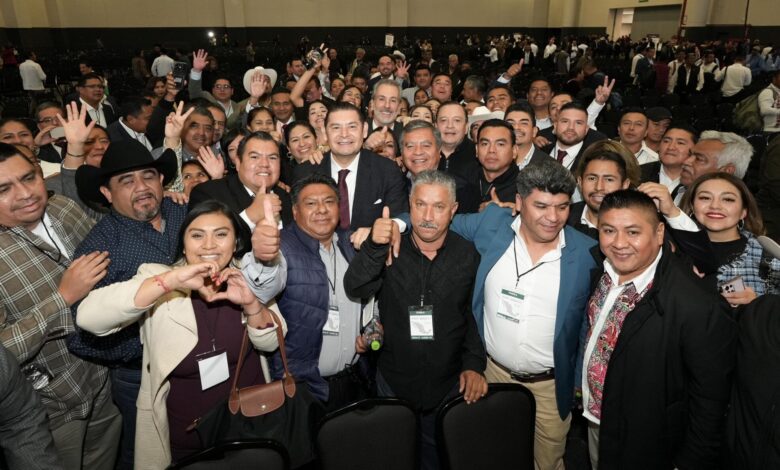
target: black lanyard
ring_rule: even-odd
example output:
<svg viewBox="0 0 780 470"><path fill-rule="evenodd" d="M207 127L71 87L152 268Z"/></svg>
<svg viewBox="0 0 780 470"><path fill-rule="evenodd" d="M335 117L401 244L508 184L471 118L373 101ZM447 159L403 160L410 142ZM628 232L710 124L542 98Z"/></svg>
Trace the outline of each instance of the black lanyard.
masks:
<svg viewBox="0 0 780 470"><path fill-rule="evenodd" d="M541 262L521 274L519 271L519 267L518 262L516 248L516 237L514 237L513 240L514 264L515 269L516 273L516 281L515 288L517 288L520 279L524 276L535 270L541 266L547 263L546 261Z"/></svg>
<svg viewBox="0 0 780 470"><path fill-rule="evenodd" d="M437 252L437 256L432 261L431 259L427 267L428 268L424 267L424 258L428 259L421 250L415 241L413 235L410 235L410 239L415 248L418 250L420 256L419 271L421 275L420 307L425 306L425 297L427 285L430 275L432 265L434 260L440 257L440 253Z"/></svg>
<svg viewBox="0 0 780 470"><path fill-rule="evenodd" d="M336 270L337 266L336 257L337 256L336 251L337 248L335 243L331 242L331 249L333 269L333 280L332 282L326 268L326 277L328 281L329 286L330 286L333 298L336 299L336 286L337 274Z"/></svg>

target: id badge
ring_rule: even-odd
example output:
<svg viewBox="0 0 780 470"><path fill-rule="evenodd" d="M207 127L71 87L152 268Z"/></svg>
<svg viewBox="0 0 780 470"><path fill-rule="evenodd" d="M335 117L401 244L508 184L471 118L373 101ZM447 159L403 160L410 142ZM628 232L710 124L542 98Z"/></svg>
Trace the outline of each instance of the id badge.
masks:
<svg viewBox="0 0 780 470"><path fill-rule="evenodd" d="M216 350L198 355L197 358L202 391L208 389L229 379L229 369L228 365L227 354L225 350Z"/></svg>
<svg viewBox="0 0 780 470"><path fill-rule="evenodd" d="M425 341L430 341L434 340L433 311L432 305L423 305L421 306L412 306L408 307L410 327L410 334L411 340L416 341L422 340Z"/></svg>
<svg viewBox="0 0 780 470"><path fill-rule="evenodd" d="M340 329L340 320L339 311L337 306L330 306L328 310L328 316L325 324L323 328L323 335L328 336L338 336Z"/></svg>
<svg viewBox="0 0 780 470"><path fill-rule="evenodd" d="M500 301L497 313L498 316L514 323L519 323L522 309L522 303L524 300L525 295L513 288L509 287L506 287L501 289Z"/></svg>

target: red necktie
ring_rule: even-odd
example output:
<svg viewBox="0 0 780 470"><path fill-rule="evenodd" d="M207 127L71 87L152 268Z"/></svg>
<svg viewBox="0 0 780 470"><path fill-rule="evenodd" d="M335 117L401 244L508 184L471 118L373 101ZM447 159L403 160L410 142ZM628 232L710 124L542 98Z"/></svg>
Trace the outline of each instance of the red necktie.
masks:
<svg viewBox="0 0 780 470"><path fill-rule="evenodd" d="M563 150L558 150L557 153L557 159L558 163L563 164L564 160L567 155L567 151Z"/></svg>
<svg viewBox="0 0 780 470"><path fill-rule="evenodd" d="M339 204L340 228L345 229L349 229L350 225L349 195L348 185L347 187L346 178L350 170L346 169L338 170L338 180L339 198L340 196Z"/></svg>

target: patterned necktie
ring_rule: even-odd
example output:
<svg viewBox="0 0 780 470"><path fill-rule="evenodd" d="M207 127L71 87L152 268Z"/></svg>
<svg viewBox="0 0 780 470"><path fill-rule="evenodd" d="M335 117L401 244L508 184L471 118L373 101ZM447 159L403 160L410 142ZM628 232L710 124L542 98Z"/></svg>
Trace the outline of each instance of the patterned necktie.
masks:
<svg viewBox="0 0 780 470"><path fill-rule="evenodd" d="M567 155L567 151L563 150L558 150L557 153L557 159L558 163L563 164L564 160Z"/></svg>
<svg viewBox="0 0 780 470"><path fill-rule="evenodd" d="M639 294L633 283L627 284L615 301L604 322L596 340L595 344L586 366L587 385L590 393L590 398L587 404L588 412L596 418L601 419L601 407L605 380L611 355L614 350L625 319L639 301L652 286L652 282ZM587 312L589 324L588 340L594 332L593 328L596 324L599 314L602 310L608 293L612 286L612 279L608 274L604 273L595 292L589 301Z"/></svg>
<svg viewBox="0 0 780 470"><path fill-rule="evenodd" d="M346 169L338 170L338 180L339 198L340 196L339 204L340 228L345 229L349 229L350 225L349 191L346 181L346 178L350 170Z"/></svg>

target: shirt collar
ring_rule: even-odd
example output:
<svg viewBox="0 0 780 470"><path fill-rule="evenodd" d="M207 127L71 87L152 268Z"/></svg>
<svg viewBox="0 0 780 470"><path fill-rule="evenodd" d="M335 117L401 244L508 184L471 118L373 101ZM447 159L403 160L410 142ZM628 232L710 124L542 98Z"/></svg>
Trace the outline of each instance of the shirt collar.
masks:
<svg viewBox="0 0 780 470"><path fill-rule="evenodd" d="M586 203L583 208L583 211L581 216L580 221L582 224L588 226L586 227L597 229L597 227L593 224L590 221L586 216L588 209L588 207Z"/></svg>
<svg viewBox="0 0 780 470"><path fill-rule="evenodd" d="M632 282L637 292L642 292L651 283L655 276L656 270L664 249L661 249L652 263L640 274L622 284L618 284L619 275L614 269L607 257L604 261L605 272L611 277L613 287L618 286L624 286Z"/></svg>
<svg viewBox="0 0 780 470"><path fill-rule="evenodd" d="M88 111L97 111L102 105L102 101L98 106L98 108L95 108L81 98L79 98L80 102L85 106L86 106Z"/></svg>
<svg viewBox="0 0 780 470"><path fill-rule="evenodd" d="M534 153L535 149L534 145L531 145L529 151L521 161L517 165L518 169L522 169L526 166L527 166L531 159Z"/></svg>
<svg viewBox="0 0 780 470"><path fill-rule="evenodd" d="M349 166L345 168L341 168L332 156L332 154L330 159L331 165L331 171L337 173L342 169L346 169L350 171L350 174L354 174L356 175L358 168L361 153L360 151L352 161Z"/></svg>
<svg viewBox="0 0 780 470"><path fill-rule="evenodd" d="M139 133L128 127L124 121L124 117L119 119L120 124L125 130L128 134L134 137L143 136L144 136L144 133Z"/></svg>
<svg viewBox="0 0 780 470"><path fill-rule="evenodd" d="M551 156L556 157L557 155L557 151L562 150L566 152L568 156L576 157L578 154L584 143L584 140L574 145L573 145L566 149L562 149L559 145L559 142L556 138L555 153Z"/></svg>

